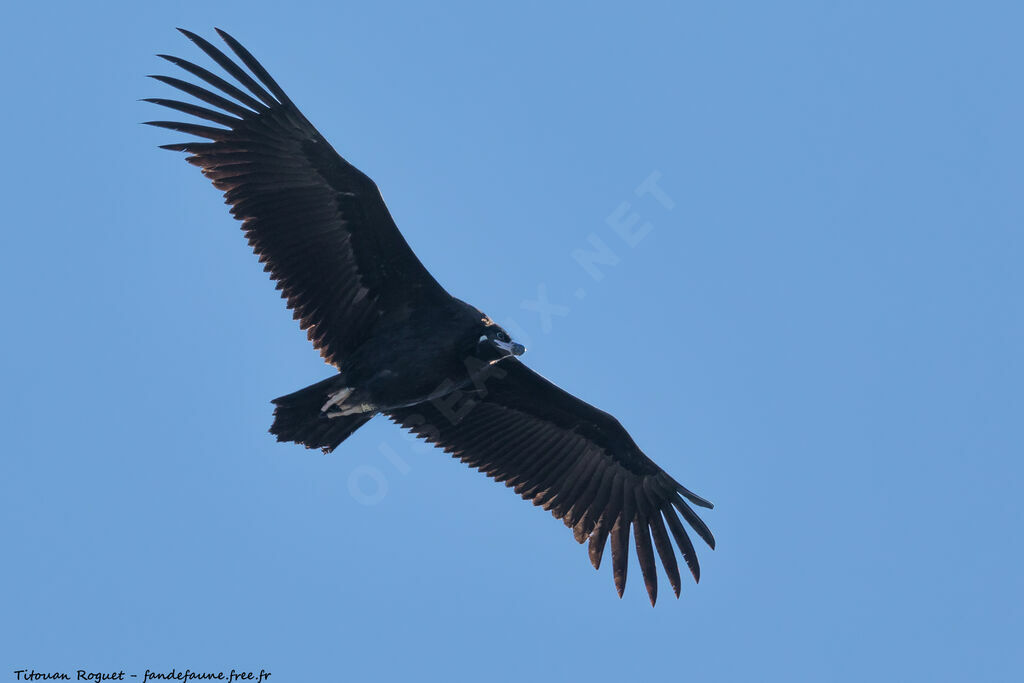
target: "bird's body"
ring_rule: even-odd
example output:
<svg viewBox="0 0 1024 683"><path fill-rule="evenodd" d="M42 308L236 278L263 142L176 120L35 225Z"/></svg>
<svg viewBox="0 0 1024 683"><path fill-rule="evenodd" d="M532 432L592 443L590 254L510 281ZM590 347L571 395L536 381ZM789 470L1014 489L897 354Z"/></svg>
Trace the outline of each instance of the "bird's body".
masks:
<svg viewBox="0 0 1024 683"><path fill-rule="evenodd" d="M384 321L340 366L351 385L366 391L369 399L383 410L411 405L435 397L440 387L449 385L460 386L469 380L465 360L475 354L484 318L480 312L453 298L452 305L411 311L400 319Z"/></svg>
<svg viewBox="0 0 1024 683"><path fill-rule="evenodd" d="M163 147L184 152L225 194L250 243L312 341L338 374L276 400L271 432L280 439L331 452L362 425L380 413L505 484L565 522L580 543L589 540L591 561L598 567L607 541L611 541L615 582L621 596L625 583L629 533L633 529L637 555L652 605L657 596L655 549L677 596L681 583L670 534L695 578L700 578L697 557L679 516L713 547L713 536L686 501L709 508L711 504L684 488L647 457L615 418L574 397L525 367L517 358L525 350L481 311L447 293L421 264L401 236L374 183L334 151L251 54L226 33L218 32L249 72L201 37L182 31L241 85L241 89L202 67L174 57L161 56L202 80L213 90L164 75L154 77L216 108L160 98L149 101L213 122L218 127L166 121L150 123L208 139Z"/></svg>

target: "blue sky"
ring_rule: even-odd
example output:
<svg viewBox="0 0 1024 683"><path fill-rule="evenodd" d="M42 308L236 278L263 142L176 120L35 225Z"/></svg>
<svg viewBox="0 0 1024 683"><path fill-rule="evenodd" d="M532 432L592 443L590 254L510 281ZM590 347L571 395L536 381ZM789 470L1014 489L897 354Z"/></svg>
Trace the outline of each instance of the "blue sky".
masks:
<svg viewBox="0 0 1024 683"><path fill-rule="evenodd" d="M1023 11L1014 3L642 3L630 6L308 3L225 2L8 7L3 44L5 315L0 357L5 455L1 460L0 679L14 680L13 670L270 669L273 681L558 678L577 680L1011 680L1020 675L1024 611L1022 482L1024 183ZM155 148L179 137L137 124L161 115L137 98L169 94L143 75L169 71L155 52L205 60L173 27L181 25L211 37L213 25L231 31L258 57L338 150L375 179L411 246L445 287L520 333L530 366L619 418L646 452L685 485L717 503L705 516L720 545L701 552L702 581L650 608L634 563L624 600L615 595L609 566L596 573L561 522L378 418L328 457L272 440L270 400L330 375L287 312L213 188L180 158ZM601 239L618 259L596 281L571 255ZM608 224L632 213L650 230L631 247ZM654 173L668 200L635 192ZM536 310L541 290L557 311L545 319Z"/></svg>

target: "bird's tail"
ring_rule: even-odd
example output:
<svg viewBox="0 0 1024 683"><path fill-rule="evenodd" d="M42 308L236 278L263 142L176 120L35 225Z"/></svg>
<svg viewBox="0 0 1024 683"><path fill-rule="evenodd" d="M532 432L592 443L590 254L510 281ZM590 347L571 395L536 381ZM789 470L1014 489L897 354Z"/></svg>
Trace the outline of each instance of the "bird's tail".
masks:
<svg viewBox="0 0 1024 683"><path fill-rule="evenodd" d="M274 421L269 431L276 436L278 441L296 442L310 448L320 448L328 454L360 427L374 417L375 412L358 413L344 416L328 417L321 409L330 399L330 395L345 385L339 376L334 376L293 393L274 399Z"/></svg>

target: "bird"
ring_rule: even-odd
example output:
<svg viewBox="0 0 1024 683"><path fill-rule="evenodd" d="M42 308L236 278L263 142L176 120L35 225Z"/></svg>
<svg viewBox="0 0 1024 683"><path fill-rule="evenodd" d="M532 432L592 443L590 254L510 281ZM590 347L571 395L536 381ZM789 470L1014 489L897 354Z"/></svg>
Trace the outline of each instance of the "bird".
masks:
<svg viewBox="0 0 1024 683"><path fill-rule="evenodd" d="M299 323L334 375L303 389L275 399L271 432L277 439L330 453L378 413L510 489L569 526L578 544L588 543L589 560L597 570L610 540L613 580L620 599L625 591L631 529L637 560L651 605L657 603L658 585L655 551L677 599L682 587L675 548L697 583L701 567L684 522L713 550L716 539L692 506L711 509L713 504L684 487L647 456L615 417L570 394L521 362L525 348L479 309L449 294L421 263L399 231L374 181L337 153L250 52L224 30L215 29L234 57L194 32L178 29L235 82L185 59L163 54L157 56L192 76L193 80L157 74L149 76L201 102L162 98L143 100L203 121L149 121L145 123L199 139L159 146L182 153L222 192L250 245Z"/></svg>

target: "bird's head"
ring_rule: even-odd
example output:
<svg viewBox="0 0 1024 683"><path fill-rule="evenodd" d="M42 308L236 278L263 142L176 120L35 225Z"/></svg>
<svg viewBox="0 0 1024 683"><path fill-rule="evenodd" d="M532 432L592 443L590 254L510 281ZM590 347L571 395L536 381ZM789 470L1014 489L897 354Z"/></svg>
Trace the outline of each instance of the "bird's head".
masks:
<svg viewBox="0 0 1024 683"><path fill-rule="evenodd" d="M488 319L484 319L483 326L480 330L477 345L477 356L482 359L490 361L499 360L510 355L518 356L523 354L526 350L523 345L513 341L505 330Z"/></svg>

